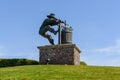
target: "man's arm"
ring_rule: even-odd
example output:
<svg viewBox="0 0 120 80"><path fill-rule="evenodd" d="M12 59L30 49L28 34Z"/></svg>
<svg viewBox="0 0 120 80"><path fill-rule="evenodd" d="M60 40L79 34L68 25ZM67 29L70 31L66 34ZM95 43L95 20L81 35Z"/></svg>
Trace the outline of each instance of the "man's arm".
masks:
<svg viewBox="0 0 120 80"><path fill-rule="evenodd" d="M54 25L58 25L59 23L63 23L65 22L59 19L53 18L55 19L53 19L49 21L49 25L53 26Z"/></svg>

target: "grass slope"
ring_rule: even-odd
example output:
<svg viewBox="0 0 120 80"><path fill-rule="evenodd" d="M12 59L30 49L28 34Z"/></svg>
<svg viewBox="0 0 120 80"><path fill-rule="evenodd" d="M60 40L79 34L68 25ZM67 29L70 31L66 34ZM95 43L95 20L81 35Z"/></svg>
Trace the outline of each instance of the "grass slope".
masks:
<svg viewBox="0 0 120 80"><path fill-rule="evenodd" d="M64 65L33 65L31 66L20 66L12 67L0 68L0 80L120 80L120 67L108 67L92 66L80 66Z"/></svg>

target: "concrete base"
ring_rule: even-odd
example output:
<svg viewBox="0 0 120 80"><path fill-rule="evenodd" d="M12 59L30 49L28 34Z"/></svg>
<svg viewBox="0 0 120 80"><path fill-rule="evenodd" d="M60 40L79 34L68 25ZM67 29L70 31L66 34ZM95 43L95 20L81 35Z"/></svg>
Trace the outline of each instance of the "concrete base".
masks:
<svg viewBox="0 0 120 80"><path fill-rule="evenodd" d="M74 44L64 44L60 45L54 45L40 46L36 47L38 48L40 52L39 53L39 61L41 64L45 64L47 59L51 60L49 62L49 64L64 64L75 65L79 65L80 63L80 54L81 52L79 48Z"/></svg>

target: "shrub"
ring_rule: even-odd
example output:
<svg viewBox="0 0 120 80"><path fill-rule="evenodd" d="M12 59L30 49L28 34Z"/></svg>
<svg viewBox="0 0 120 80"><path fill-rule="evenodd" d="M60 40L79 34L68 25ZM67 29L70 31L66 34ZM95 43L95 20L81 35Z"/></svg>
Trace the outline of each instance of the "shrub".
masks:
<svg viewBox="0 0 120 80"><path fill-rule="evenodd" d="M9 65L9 61L6 59L0 59L0 67L6 67L6 64L8 66Z"/></svg>
<svg viewBox="0 0 120 80"><path fill-rule="evenodd" d="M83 60L82 62L81 60L80 65L87 66L87 65Z"/></svg>
<svg viewBox="0 0 120 80"><path fill-rule="evenodd" d="M39 64L39 62L34 60L22 59L0 59L0 67L7 67L14 66L27 65L35 65Z"/></svg>
<svg viewBox="0 0 120 80"><path fill-rule="evenodd" d="M17 63L19 59L7 59L7 60L9 63L8 67L9 66L16 66L16 62Z"/></svg>
<svg viewBox="0 0 120 80"><path fill-rule="evenodd" d="M18 65L26 65L27 64L26 59L19 59L16 64L16 65L20 66Z"/></svg>
<svg viewBox="0 0 120 80"><path fill-rule="evenodd" d="M39 62L34 60L26 60L28 66L29 65L35 65L39 64Z"/></svg>
<svg viewBox="0 0 120 80"><path fill-rule="evenodd" d="M34 60L23 59L19 59L17 63L17 65L34 65L39 64L39 62Z"/></svg>

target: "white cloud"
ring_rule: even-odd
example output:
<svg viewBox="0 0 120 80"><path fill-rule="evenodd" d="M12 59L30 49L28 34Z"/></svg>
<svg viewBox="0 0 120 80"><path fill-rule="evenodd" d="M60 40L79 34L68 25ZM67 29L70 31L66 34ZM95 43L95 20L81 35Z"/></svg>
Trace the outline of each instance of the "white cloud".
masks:
<svg viewBox="0 0 120 80"><path fill-rule="evenodd" d="M4 46L0 46L0 58L25 58L38 60L39 56L39 54L34 52L18 52L14 53L10 51L5 47Z"/></svg>
<svg viewBox="0 0 120 80"><path fill-rule="evenodd" d="M22 58L33 59L38 60L39 56L40 55L34 52L32 53L24 52L19 52L21 53L17 53L10 57L15 58Z"/></svg>
<svg viewBox="0 0 120 80"><path fill-rule="evenodd" d="M0 58L5 55L4 52L5 52L5 48L2 46L0 46Z"/></svg>
<svg viewBox="0 0 120 80"><path fill-rule="evenodd" d="M0 46L0 53L2 51L4 47Z"/></svg>
<svg viewBox="0 0 120 80"><path fill-rule="evenodd" d="M87 65L93 65L108 66L120 66L120 39L117 39L115 45L101 48L94 49L90 49L89 51L89 49L85 50L83 50L81 55L81 59L87 63L89 64Z"/></svg>
<svg viewBox="0 0 120 80"><path fill-rule="evenodd" d="M33 59L38 60L39 56L38 52L29 52L31 53L27 52L15 52L17 53L9 51L5 48L6 47L0 46L0 58L22 58Z"/></svg>
<svg viewBox="0 0 120 80"><path fill-rule="evenodd" d="M93 51L100 53L109 53L116 54L120 54L120 39L117 39L116 42L116 44L112 46L110 46L103 48L96 49Z"/></svg>
<svg viewBox="0 0 120 80"><path fill-rule="evenodd" d="M24 58L38 60L39 58L39 54L32 52L34 53L23 52L15 53L11 53L8 52L4 53L0 53L0 58Z"/></svg>

